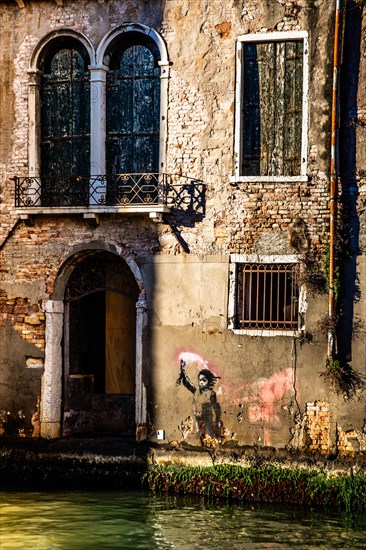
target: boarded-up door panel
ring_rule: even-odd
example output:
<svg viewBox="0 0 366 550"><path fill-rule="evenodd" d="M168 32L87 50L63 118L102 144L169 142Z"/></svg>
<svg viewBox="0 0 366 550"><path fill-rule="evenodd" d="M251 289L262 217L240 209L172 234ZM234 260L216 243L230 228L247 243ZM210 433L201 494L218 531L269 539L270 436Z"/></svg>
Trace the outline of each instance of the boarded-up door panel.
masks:
<svg viewBox="0 0 366 550"><path fill-rule="evenodd" d="M66 310L69 314L67 345L68 357L65 362L64 381L64 400L63 435L79 433L117 433L121 435L130 435L134 433L135 403L135 375L136 303L139 290L133 275L125 262L109 253L100 252L89 256L77 265L69 279L65 294L65 298L69 305Z"/></svg>
<svg viewBox="0 0 366 550"><path fill-rule="evenodd" d="M106 394L134 394L135 390L135 327L136 309L135 302L123 295L112 292L106 292L106 299Z"/></svg>

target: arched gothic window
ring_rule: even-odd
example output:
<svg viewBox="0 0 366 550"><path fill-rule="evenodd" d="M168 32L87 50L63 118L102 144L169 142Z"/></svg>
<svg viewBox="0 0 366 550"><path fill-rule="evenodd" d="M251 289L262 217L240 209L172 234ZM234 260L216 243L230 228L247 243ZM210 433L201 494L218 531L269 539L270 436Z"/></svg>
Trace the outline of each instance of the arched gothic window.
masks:
<svg viewBox="0 0 366 550"><path fill-rule="evenodd" d="M109 70L107 74L106 143L106 160L107 174L142 173L155 173L159 171L159 127L160 105L160 68L158 63L160 59L158 47L153 40L140 33L130 32L123 35L111 52Z"/></svg>
<svg viewBox="0 0 366 550"><path fill-rule="evenodd" d="M166 121L169 63L164 42L154 30L144 25L128 23L108 33L95 49L87 37L72 30L56 30L43 39L34 51L31 62L28 101L30 126L29 137L29 177L16 177L16 207L98 207L100 212L104 206L147 205L151 209L161 207L163 173L165 168L167 130Z"/></svg>
<svg viewBox="0 0 366 550"><path fill-rule="evenodd" d="M88 69L88 55L82 45L75 40L56 40L51 44L45 57L40 90L41 134L40 150L41 154L42 204L66 204L79 205L87 204L88 191L88 181L90 161L90 75Z"/></svg>

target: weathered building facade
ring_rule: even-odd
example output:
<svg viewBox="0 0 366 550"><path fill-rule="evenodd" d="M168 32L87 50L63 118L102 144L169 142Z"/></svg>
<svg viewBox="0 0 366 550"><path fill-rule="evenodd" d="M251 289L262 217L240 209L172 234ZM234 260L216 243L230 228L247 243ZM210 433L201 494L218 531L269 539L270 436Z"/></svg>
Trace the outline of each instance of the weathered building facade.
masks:
<svg viewBox="0 0 366 550"><path fill-rule="evenodd" d="M365 401L362 393L366 350L365 176L366 152L366 14L361 4L296 0L135 0L38 0L0 2L1 43L0 222L0 347L2 428L4 435L31 435L52 438L78 434L135 434L135 438L209 445L249 445L312 450L324 454L365 452Z"/></svg>

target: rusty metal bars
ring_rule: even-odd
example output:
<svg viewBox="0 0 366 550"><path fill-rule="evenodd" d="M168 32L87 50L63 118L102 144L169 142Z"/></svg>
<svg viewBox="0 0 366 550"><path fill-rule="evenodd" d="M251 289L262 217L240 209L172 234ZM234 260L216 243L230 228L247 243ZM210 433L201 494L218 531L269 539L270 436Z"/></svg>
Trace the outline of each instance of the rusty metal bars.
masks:
<svg viewBox="0 0 366 550"><path fill-rule="evenodd" d="M237 328L248 329L293 330L298 328L298 304L299 292L296 277L296 264L249 264L239 264L238 269L237 304Z"/></svg>

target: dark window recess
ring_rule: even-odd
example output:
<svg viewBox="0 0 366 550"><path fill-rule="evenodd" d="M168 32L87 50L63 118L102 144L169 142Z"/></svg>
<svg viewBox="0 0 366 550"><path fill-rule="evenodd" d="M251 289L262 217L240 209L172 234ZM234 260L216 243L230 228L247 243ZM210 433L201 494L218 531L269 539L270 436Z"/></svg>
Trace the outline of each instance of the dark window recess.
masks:
<svg viewBox="0 0 366 550"><path fill-rule="evenodd" d="M107 173L112 175L130 173L154 173L159 172L159 126L160 104L160 69L158 63L158 53L155 43L147 40L143 43L137 43L138 38L133 35L128 43L119 45L118 53L111 56L111 65L107 75L107 134L106 147Z"/></svg>
<svg viewBox="0 0 366 550"><path fill-rule="evenodd" d="M286 41L285 42L243 43L243 59L242 90L243 104L241 167L241 176L295 176L300 174L301 164L302 106L303 76L303 41Z"/></svg>
<svg viewBox="0 0 366 550"><path fill-rule="evenodd" d="M236 309L237 315L236 328L243 329L298 329L298 302L299 292L296 277L296 264L238 264L237 283L237 294Z"/></svg>
<svg viewBox="0 0 366 550"><path fill-rule="evenodd" d="M41 81L41 166L42 188L42 205L88 205L88 180L84 176L89 176L90 148L90 75L85 64L84 55L72 47L53 52Z"/></svg>

